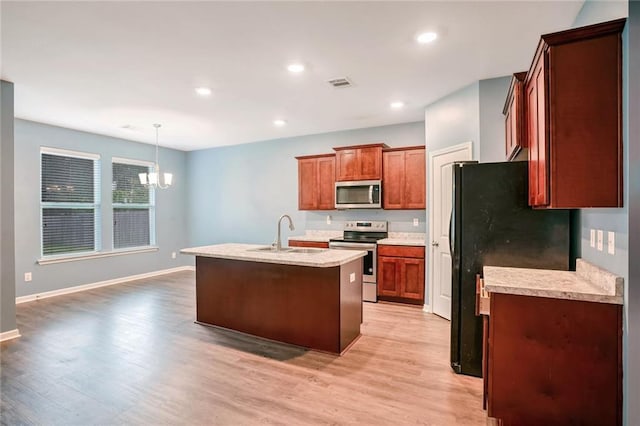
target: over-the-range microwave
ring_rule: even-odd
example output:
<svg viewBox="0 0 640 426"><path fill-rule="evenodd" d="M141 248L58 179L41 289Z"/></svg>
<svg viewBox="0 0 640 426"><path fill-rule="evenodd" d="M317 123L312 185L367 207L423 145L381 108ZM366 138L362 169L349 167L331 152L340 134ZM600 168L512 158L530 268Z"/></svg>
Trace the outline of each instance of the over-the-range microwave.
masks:
<svg viewBox="0 0 640 426"><path fill-rule="evenodd" d="M335 183L335 209L355 209L360 208L367 209L382 208L381 180L370 180L368 181L344 181Z"/></svg>

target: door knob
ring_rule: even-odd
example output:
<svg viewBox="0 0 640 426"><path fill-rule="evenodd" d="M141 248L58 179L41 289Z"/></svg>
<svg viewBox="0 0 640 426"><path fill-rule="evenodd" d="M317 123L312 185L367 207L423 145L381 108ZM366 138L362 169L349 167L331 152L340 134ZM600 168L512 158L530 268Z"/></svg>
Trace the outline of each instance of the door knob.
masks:
<svg viewBox="0 0 640 426"><path fill-rule="evenodd" d="M437 247L439 246L439 243L437 241L433 241L431 244L432 246Z"/></svg>

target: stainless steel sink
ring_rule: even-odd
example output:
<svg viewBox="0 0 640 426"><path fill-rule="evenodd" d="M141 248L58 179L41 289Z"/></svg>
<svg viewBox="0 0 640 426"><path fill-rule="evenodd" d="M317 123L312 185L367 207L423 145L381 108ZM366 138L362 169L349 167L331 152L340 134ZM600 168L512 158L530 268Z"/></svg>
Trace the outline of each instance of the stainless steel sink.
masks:
<svg viewBox="0 0 640 426"><path fill-rule="evenodd" d="M321 253L327 251L327 249L315 248L294 248L289 250L291 251L289 252L294 253L314 254Z"/></svg>
<svg viewBox="0 0 640 426"><path fill-rule="evenodd" d="M271 252L275 253L286 252L290 252L294 249L292 248L282 248L278 250L275 246L264 246L266 247L261 247L247 250L249 251L256 252Z"/></svg>

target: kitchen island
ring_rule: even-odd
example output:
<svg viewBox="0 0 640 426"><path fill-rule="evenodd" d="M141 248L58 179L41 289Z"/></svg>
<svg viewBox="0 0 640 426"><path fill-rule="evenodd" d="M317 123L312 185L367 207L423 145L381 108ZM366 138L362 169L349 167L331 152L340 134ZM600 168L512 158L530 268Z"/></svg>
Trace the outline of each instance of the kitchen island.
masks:
<svg viewBox="0 0 640 426"><path fill-rule="evenodd" d="M238 331L260 337L322 351L341 354L359 337L362 320L362 259L367 253L363 251L323 250L319 249L298 249L294 251L271 251L268 247L246 244L221 244L183 249L180 253L196 255L196 322Z"/></svg>

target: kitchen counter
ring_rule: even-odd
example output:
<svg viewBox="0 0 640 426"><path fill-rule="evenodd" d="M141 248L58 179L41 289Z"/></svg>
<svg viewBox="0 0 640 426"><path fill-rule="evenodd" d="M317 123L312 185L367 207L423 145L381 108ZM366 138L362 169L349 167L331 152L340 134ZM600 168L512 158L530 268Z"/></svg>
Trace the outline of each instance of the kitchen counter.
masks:
<svg viewBox="0 0 640 426"><path fill-rule="evenodd" d="M576 300L623 305L623 278L589 263L581 259L577 259L575 272L550 270L484 266L483 273L485 290L489 292L571 300Z"/></svg>
<svg viewBox="0 0 640 426"><path fill-rule="evenodd" d="M409 233L393 232L389 232L388 238L382 239L377 242L380 245L391 245L414 246L426 246L426 235L423 233Z"/></svg>
<svg viewBox="0 0 640 426"><path fill-rule="evenodd" d="M310 253L251 251L264 246L248 244L220 244L183 249L180 253L196 255L196 323L224 328L268 339L340 355L349 348L360 335L360 326L362 322L363 260L367 252L358 250L339 250L315 249Z"/></svg>
<svg viewBox="0 0 640 426"><path fill-rule="evenodd" d="M331 238L337 238L343 236L343 232L339 231L327 230L307 230L304 235L292 236L288 237L288 241L297 241L320 242L326 242L328 243Z"/></svg>
<svg viewBox="0 0 640 426"><path fill-rule="evenodd" d="M367 251L347 250L323 250L319 248L317 252L309 253L304 253L257 251L252 250L266 246L262 245L229 243L181 249L181 254L189 254L197 256L233 260L250 261L254 262L315 267L320 268L325 268L343 265L365 256Z"/></svg>

